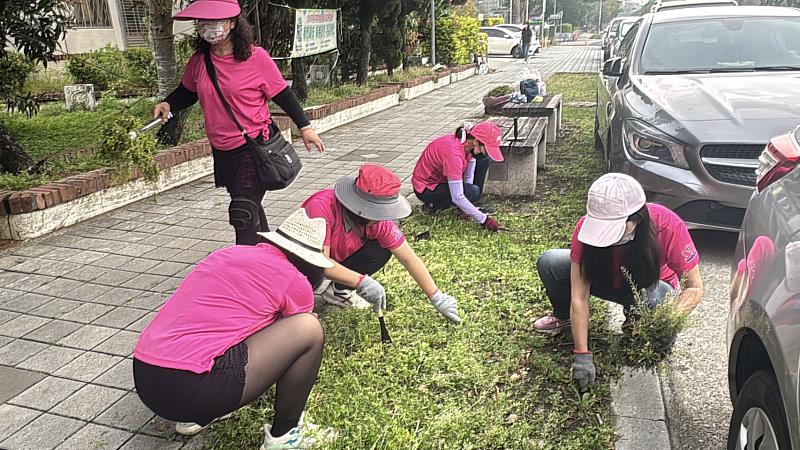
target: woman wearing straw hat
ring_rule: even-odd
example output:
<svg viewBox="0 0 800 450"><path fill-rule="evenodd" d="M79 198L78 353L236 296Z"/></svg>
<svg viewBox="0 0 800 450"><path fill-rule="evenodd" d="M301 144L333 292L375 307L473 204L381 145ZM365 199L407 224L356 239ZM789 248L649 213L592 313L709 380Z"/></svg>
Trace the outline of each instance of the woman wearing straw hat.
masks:
<svg viewBox="0 0 800 450"><path fill-rule="evenodd" d="M460 209L460 218L472 219L490 232L497 232L502 226L494 219L475 206L482 194L490 159L497 162L502 162L504 158L499 147L502 133L497 125L488 120L474 125L467 123L457 128L455 133L440 137L427 146L418 160L413 172L412 183L416 196L424 203L423 210L431 214L455 205Z"/></svg>
<svg viewBox="0 0 800 450"><path fill-rule="evenodd" d="M380 165L365 164L360 167L357 177L347 176L340 179L333 189L324 190L314 194L302 204L310 216L326 219L326 231L324 253L337 263L331 268L326 269L326 277L334 281L323 296L329 302L343 306L349 305L353 300L348 286L356 286L356 293L375 306L376 310L385 309L386 301L383 287L369 277L384 266L394 254L420 287L437 311L453 322L460 322L455 298L439 290L425 265L415 253L394 221L408 216L412 210L406 199L400 195L400 181L395 174Z"/></svg>
<svg viewBox="0 0 800 450"><path fill-rule="evenodd" d="M253 44L252 31L236 0L196 0L174 16L174 20L195 20L198 32L197 51L188 61L179 87L154 108L154 115L166 122L172 113L187 108L199 100L203 110L206 132L213 150L215 183L217 187L226 187L231 197L229 208L229 220L235 231L237 244L253 245L261 241L257 231L268 231L267 217L261 204L267 188L259 182L252 157L244 138L220 99L206 69L204 58L208 52L216 71L218 84L235 117L251 138L264 141L279 131L272 121L268 103L271 99L286 112L301 131L303 140L309 151L313 145L321 152L326 148L311 126L302 108L267 51Z"/></svg>
<svg viewBox="0 0 800 450"><path fill-rule="evenodd" d="M635 300L634 291L646 290L646 305L653 307L662 302L667 295L677 294L677 306L689 314L699 303L703 294L703 284L698 264L700 258L685 223L672 211L660 205L646 202L644 190L634 178L620 173L607 173L593 183L588 191L587 214L575 225L570 250L550 250L541 255L535 264L554 311L536 321L534 327L536 331L555 335L571 324L574 348L573 376L582 390L591 387L595 378L595 369L591 352L588 347L589 313L589 295L624 305L626 314L626 328L636 319L628 313ZM685 284L682 290L679 281L685 277Z"/></svg>
<svg viewBox="0 0 800 450"><path fill-rule="evenodd" d="M272 386L276 385L275 414L272 425L265 425L263 450L293 448L308 440L305 432L311 424L302 422L301 417L321 364L324 336L320 322L311 312L314 305L313 288L323 280L323 271L334 264L322 252L326 224L320 219L309 219L301 208L291 215L276 231L261 234L269 242L251 246L233 246L213 252L189 274L142 333L134 351L134 378L137 392L144 404L161 417L178 422L175 430L183 434L197 433L217 418L222 418L259 397Z"/></svg>

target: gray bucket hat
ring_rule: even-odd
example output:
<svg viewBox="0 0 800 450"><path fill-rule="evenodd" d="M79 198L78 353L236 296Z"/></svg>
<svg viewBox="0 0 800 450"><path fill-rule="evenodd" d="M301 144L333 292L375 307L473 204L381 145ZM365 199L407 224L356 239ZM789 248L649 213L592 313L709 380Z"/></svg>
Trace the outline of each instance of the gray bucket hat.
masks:
<svg viewBox="0 0 800 450"><path fill-rule="evenodd" d="M335 195L339 202L347 209L360 217L374 221L395 220L410 216L411 208L408 202L400 193L401 182L394 173L382 166L374 164L365 164L360 167L358 177L346 176L337 181L335 188Z"/></svg>

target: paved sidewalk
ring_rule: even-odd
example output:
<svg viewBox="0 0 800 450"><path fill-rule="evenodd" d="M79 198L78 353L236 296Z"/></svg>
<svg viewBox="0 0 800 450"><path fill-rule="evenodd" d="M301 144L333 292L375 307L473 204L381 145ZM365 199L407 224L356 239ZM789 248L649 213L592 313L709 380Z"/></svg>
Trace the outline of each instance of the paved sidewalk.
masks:
<svg viewBox="0 0 800 450"><path fill-rule="evenodd" d="M211 176L196 182L0 252L0 449L176 449L203 448L202 434L188 440L174 435L172 424L158 419L140 402L133 389L131 352L140 332L193 266L210 252L233 243L234 236L226 217L229 198L223 189L214 189ZM319 189L331 187L339 177L354 173L363 161L374 161L396 170L410 193L409 175L420 152L431 139L452 131L467 117L482 113L481 97L493 87L514 81L523 62L509 59L492 59L492 66L500 69L495 74L470 78L322 135L330 150L323 155L305 155L303 174L287 191L268 194L264 202L271 223L276 226L308 196ZM596 72L600 57L598 46L548 48L530 61L545 77L557 72ZM378 155L367 160L362 155Z"/></svg>

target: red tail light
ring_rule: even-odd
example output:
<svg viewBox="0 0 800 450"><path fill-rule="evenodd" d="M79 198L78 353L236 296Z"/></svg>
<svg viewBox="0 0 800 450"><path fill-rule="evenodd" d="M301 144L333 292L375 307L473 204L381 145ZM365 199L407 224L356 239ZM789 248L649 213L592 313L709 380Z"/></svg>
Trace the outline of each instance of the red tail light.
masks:
<svg viewBox="0 0 800 450"><path fill-rule="evenodd" d="M800 161L800 145L797 140L800 135L800 127L793 132L772 138L759 158L759 167L756 171L757 183L757 189L760 193L771 184L787 174L797 166Z"/></svg>

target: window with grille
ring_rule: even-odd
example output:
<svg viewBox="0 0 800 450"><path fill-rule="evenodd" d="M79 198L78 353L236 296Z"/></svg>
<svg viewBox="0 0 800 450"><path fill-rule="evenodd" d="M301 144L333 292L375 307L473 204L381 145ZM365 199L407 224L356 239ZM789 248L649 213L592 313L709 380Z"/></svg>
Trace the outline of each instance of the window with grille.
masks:
<svg viewBox="0 0 800 450"><path fill-rule="evenodd" d="M77 28L87 28L112 27L112 23L108 4L108 0L75 0L71 2L74 11L73 15L74 21L73 26Z"/></svg>

